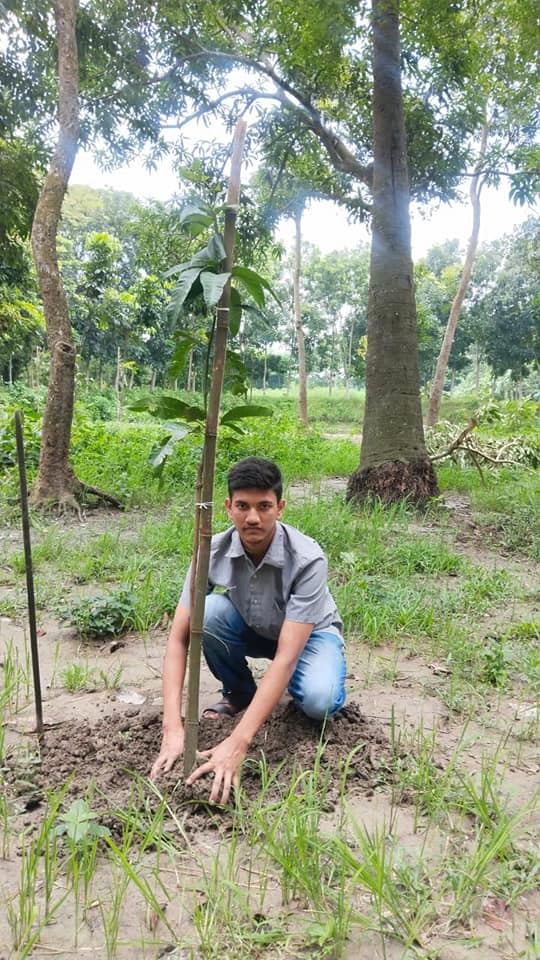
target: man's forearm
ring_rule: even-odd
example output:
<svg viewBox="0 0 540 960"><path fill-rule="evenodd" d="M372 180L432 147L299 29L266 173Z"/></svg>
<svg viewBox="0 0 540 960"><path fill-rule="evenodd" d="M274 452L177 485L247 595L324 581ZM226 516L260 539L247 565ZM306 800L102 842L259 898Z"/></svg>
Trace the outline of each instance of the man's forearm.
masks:
<svg viewBox="0 0 540 960"><path fill-rule="evenodd" d="M186 613L182 610L177 610L170 633L163 665L163 698L164 702L163 715L163 729L174 729L181 725L181 718L182 696L187 664L188 641L189 633L189 620Z"/></svg>

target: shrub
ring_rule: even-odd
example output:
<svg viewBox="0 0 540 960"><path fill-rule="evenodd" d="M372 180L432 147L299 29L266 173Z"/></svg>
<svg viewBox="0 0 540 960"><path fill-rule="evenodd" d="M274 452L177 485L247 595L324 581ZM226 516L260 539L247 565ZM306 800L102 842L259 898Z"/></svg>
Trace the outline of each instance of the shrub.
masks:
<svg viewBox="0 0 540 960"><path fill-rule="evenodd" d="M134 626L135 595L124 587L107 595L98 595L77 599L66 607L62 617L78 630L82 638L95 638L118 635Z"/></svg>

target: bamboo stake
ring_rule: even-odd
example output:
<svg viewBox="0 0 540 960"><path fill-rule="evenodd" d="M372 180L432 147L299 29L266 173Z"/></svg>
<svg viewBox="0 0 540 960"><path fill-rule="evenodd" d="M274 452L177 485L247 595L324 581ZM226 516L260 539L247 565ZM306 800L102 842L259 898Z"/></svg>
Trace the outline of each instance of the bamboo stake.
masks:
<svg viewBox="0 0 540 960"><path fill-rule="evenodd" d="M216 321L213 365L203 452L202 457L203 465L200 497L196 505L195 525L199 532L198 544L194 544L193 566L196 570L195 581L192 585L187 702L185 729L184 774L187 778L195 763L198 737L200 665L205 602L206 596L212 532L212 507L217 437L220 403L223 383L229 322L230 294L230 279L225 286L216 310ZM240 174L247 124L241 120L236 125L232 147L231 168L225 213L224 242L226 256L223 268L226 273L232 271L236 220L240 194Z"/></svg>
<svg viewBox="0 0 540 960"><path fill-rule="evenodd" d="M21 509L25 563L30 640L36 717L36 731L39 738L43 733L43 715L36 619L33 571L31 549L27 485L21 413L16 409L14 417L18 465L19 473Z"/></svg>

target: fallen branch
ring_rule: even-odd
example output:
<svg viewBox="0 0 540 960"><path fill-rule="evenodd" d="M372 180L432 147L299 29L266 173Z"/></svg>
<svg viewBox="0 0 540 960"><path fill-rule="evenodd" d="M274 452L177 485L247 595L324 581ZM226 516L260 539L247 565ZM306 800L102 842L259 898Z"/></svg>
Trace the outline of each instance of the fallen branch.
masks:
<svg viewBox="0 0 540 960"><path fill-rule="evenodd" d="M447 450L437 455L431 456L431 460L433 461L444 458L451 455L456 449L463 446L464 441L468 436L477 426L477 421L476 417L472 417L470 421L448 448Z"/></svg>
<svg viewBox="0 0 540 960"><path fill-rule="evenodd" d="M124 510L124 504L119 499L108 493L98 488L79 480L79 488L80 492L90 494L94 496L99 500L104 502L120 510Z"/></svg>

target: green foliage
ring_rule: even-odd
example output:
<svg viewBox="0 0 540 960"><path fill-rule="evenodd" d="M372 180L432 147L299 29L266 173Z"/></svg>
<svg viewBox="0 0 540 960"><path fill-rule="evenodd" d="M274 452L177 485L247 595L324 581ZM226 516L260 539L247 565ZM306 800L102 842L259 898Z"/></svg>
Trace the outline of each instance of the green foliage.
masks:
<svg viewBox="0 0 540 960"><path fill-rule="evenodd" d="M169 431L150 455L150 462L157 476L161 479L164 467L177 442L184 439L191 430L183 424L193 424L195 430L202 430L206 423L210 376L216 326L216 309L228 282L234 277L260 307L265 305L265 291L272 292L270 284L251 269L235 265L230 272L221 272L226 253L221 233L213 233L203 249L198 250L189 260L170 269L167 274L179 274L179 279L171 294L169 311L174 321L201 298L212 318L208 331L196 336L186 330L180 330L177 335L177 345L172 358L172 374L177 377L191 352L195 346L203 347L205 355L203 381L203 408L171 396L143 397L131 405L133 411L144 411L159 419L180 420L180 425L171 424ZM180 211L180 221L195 237L210 226L217 229L218 219L216 212L203 201L194 200ZM239 423L247 418L271 416L271 410L260 405L246 404L230 408L221 416L220 423L238 434L245 433ZM247 393L247 376L243 360L238 354L229 349L226 354L225 376L228 389L235 395ZM233 334L238 331L242 313L242 302L238 289L231 288L231 302L234 309Z"/></svg>
<svg viewBox="0 0 540 960"><path fill-rule="evenodd" d="M98 815L92 812L87 800L81 798L74 800L66 812L58 817L59 822L54 832L59 836L65 836L75 845L82 844L88 837L105 837L110 835L110 830L98 823Z"/></svg>
<svg viewBox="0 0 540 960"><path fill-rule="evenodd" d="M498 637L492 637L486 639L486 645L483 656L484 661L483 674L483 678L487 683L500 688L504 687L507 679L510 665L512 661L512 657L502 638Z"/></svg>
<svg viewBox="0 0 540 960"><path fill-rule="evenodd" d="M23 404L16 404L11 407L0 407L0 475L8 469L14 467L17 463L17 454L13 411L20 408ZM29 406L24 412L23 421L23 431L26 468L31 470L38 467L41 439L41 415Z"/></svg>
<svg viewBox="0 0 540 960"><path fill-rule="evenodd" d="M96 638L118 635L134 626L134 618L135 598L132 592L122 587L107 595L83 597L68 604L63 612L63 618L76 628L82 638Z"/></svg>

